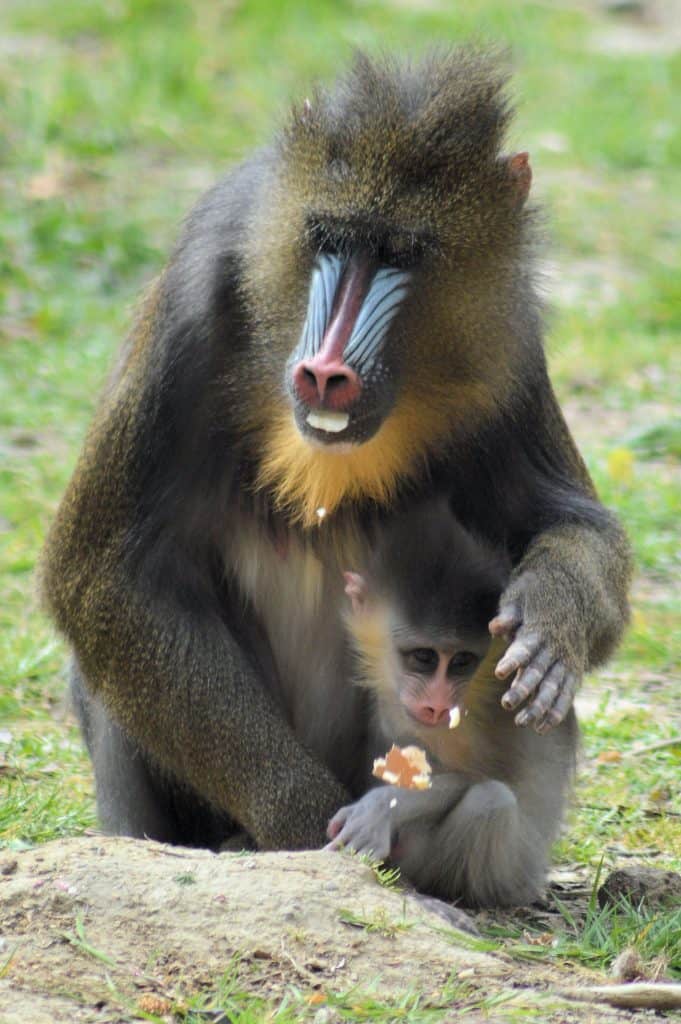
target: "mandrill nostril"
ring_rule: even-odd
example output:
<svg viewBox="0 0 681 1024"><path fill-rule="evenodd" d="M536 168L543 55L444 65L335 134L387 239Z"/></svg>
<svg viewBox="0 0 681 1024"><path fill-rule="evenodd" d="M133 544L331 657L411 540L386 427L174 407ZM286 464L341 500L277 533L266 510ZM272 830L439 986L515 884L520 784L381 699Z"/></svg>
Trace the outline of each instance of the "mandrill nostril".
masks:
<svg viewBox="0 0 681 1024"><path fill-rule="evenodd" d="M450 705L445 706L439 705L424 705L417 706L415 713L415 717L425 725L438 725L445 720L449 718L449 713L451 709Z"/></svg>
<svg viewBox="0 0 681 1024"><path fill-rule="evenodd" d="M345 385L349 385L349 378L342 374L334 374L327 379L326 386L326 390L337 390Z"/></svg>
<svg viewBox="0 0 681 1024"><path fill-rule="evenodd" d="M326 408L337 410L347 408L358 396L361 389L361 383L356 373L337 359L330 363L321 360L298 364L293 373L294 387L299 399L309 405L317 406L323 403Z"/></svg>

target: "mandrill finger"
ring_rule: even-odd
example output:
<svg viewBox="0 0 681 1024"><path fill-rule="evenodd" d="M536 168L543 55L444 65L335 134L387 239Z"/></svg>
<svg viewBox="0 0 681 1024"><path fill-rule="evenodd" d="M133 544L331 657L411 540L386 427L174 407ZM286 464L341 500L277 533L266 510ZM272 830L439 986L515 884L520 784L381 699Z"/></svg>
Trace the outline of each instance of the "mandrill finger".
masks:
<svg viewBox="0 0 681 1024"><path fill-rule="evenodd" d="M359 855L365 855L374 857L373 849L368 844L368 840L361 835L354 835L343 830L332 842L327 845L324 849L337 850L346 850Z"/></svg>
<svg viewBox="0 0 681 1024"><path fill-rule="evenodd" d="M541 633L522 633L513 643L512 643L498 663L495 670L496 678L503 679L519 669L523 669L531 663L542 647Z"/></svg>
<svg viewBox="0 0 681 1024"><path fill-rule="evenodd" d="M339 822L337 827L330 842L323 847L324 850L329 850L354 849L355 845L352 840L351 830L347 826L346 818L343 816L343 820ZM327 829L327 834L331 835L331 825L342 815L342 810L334 818Z"/></svg>
<svg viewBox="0 0 681 1024"><path fill-rule="evenodd" d="M515 631L522 622L522 613L520 604L517 602L512 602L501 606L497 615L489 623L488 628L491 635L496 636L505 636Z"/></svg>
<svg viewBox="0 0 681 1024"><path fill-rule="evenodd" d="M327 827L327 836L331 839L335 839L339 834L343 828L347 820L348 814L346 808L342 808L329 820Z"/></svg>
<svg viewBox="0 0 681 1024"><path fill-rule="evenodd" d="M552 653L547 647L543 647L532 659L529 663L520 669L508 691L503 696L501 702L503 707L507 710L513 710L529 697L537 690L554 660Z"/></svg>
<svg viewBox="0 0 681 1024"><path fill-rule="evenodd" d="M568 671L566 675L562 686L554 704L535 728L539 733L544 734L548 732L563 721L573 703L579 682L579 678L575 673Z"/></svg>
<svg viewBox="0 0 681 1024"><path fill-rule="evenodd" d="M516 716L515 721L517 725L522 726L539 722L549 712L562 688L566 672L564 662L556 661L540 681L536 695L533 701Z"/></svg>

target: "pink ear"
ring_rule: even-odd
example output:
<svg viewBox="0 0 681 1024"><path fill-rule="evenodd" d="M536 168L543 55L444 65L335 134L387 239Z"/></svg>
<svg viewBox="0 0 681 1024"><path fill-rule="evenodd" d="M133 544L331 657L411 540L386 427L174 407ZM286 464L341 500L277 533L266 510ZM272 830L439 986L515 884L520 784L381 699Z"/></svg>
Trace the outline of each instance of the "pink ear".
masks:
<svg viewBox="0 0 681 1024"><path fill-rule="evenodd" d="M364 577L357 573L348 571L343 573L343 577L345 582L345 592L351 600L353 613L358 613L363 609L366 598L367 587Z"/></svg>
<svg viewBox="0 0 681 1024"><path fill-rule="evenodd" d="M507 167L518 205L522 205L526 200L529 194L532 178L532 170L530 165L528 152L521 152L507 158Z"/></svg>

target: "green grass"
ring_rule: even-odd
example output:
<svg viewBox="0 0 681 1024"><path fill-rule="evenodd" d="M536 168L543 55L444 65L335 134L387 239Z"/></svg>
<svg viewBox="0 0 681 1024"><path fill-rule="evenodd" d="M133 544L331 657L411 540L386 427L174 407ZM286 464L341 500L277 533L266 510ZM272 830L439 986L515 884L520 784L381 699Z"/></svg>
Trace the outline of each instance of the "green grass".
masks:
<svg viewBox="0 0 681 1024"><path fill-rule="evenodd" d="M616 958L626 951L634 951L640 964L652 974L657 968L666 979L681 980L681 909L654 912L643 910L622 902L619 906L602 908L590 904L584 921L576 920L567 908L563 906L564 926L552 935L550 943L546 944L546 932L538 929L492 926L489 933L497 938L506 954L520 961L564 963L572 961L592 970L608 972Z"/></svg>
<svg viewBox="0 0 681 1024"><path fill-rule="evenodd" d="M418 993L405 993L393 1001L379 999L353 989L331 993L320 987L306 994L292 986L290 992L281 1000L270 1000L253 994L244 984L245 977L240 971L241 966L237 958L214 991L208 995L188 998L184 1004L177 1004L172 1008L184 1024L197 1024L221 1012L225 1014L224 1020L237 1024L263 1024L270 1021L277 1024L297 1024L302 1021L316 1021L321 1008L329 1021L347 1021L351 1024L367 1021L376 1024L396 1024L403 1021L409 1024L434 1024L442 1020L445 1010L465 993L465 986L449 984L436 1004L426 1003Z"/></svg>
<svg viewBox="0 0 681 1024"><path fill-rule="evenodd" d="M660 866L681 868L681 748L667 748L630 758L631 750L681 733L680 518L678 384L681 367L681 278L677 270L681 238L681 122L678 116L681 58L658 52L608 55L593 43L619 22L590 6L487 0L471 5L334 0L278 5L266 0L239 5L204 0L120 0L116 4L6 0L0 12L0 601L0 836L5 843L33 843L78 832L95 821L89 765L64 703L64 649L37 608L33 571L43 535L72 467L99 389L126 328L136 296L160 268L181 218L198 194L233 160L264 139L290 95L305 95L312 78L330 79L355 48L418 50L467 38L495 41L509 48L520 109L511 144L532 151L536 194L548 208L554 262L547 282L554 301L549 346L554 381L604 501L619 512L631 535L637 566L631 630L613 662L584 687L592 706L584 718L584 756L572 821L555 854L561 863L615 864L622 848ZM595 940L582 933L560 955L579 959ZM612 917L599 919L610 937L620 927ZM406 1019L398 1009L365 1019ZM239 1020L261 1020L253 1006Z"/></svg>

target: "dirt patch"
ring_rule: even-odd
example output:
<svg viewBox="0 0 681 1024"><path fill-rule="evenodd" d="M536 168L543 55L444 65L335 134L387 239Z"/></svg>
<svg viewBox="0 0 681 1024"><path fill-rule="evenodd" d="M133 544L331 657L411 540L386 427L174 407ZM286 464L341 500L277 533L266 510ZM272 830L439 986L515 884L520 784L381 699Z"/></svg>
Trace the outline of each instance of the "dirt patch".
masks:
<svg viewBox="0 0 681 1024"><path fill-rule="evenodd" d="M595 980L572 966L564 970L542 965L516 964L507 957L476 951L464 935L446 927L439 917L423 909L411 895L380 886L372 869L351 857L319 852L245 855L177 849L150 842L98 837L49 842L36 850L0 854L0 965L0 1019L3 1023L62 1024L133 1021L152 997L169 1008L203 992L214 992L221 977L230 969L238 973L239 989L277 998L294 985L313 1008L321 993L357 990L390 1001L408 992L420 991L426 1001L441 1006L444 991L453 992L451 1010L472 1010L493 997L510 1001L517 1012L524 1004L545 1021L593 1020L594 1007L557 1002L556 990ZM599 1008L599 1024L631 1019L626 1012Z"/></svg>

